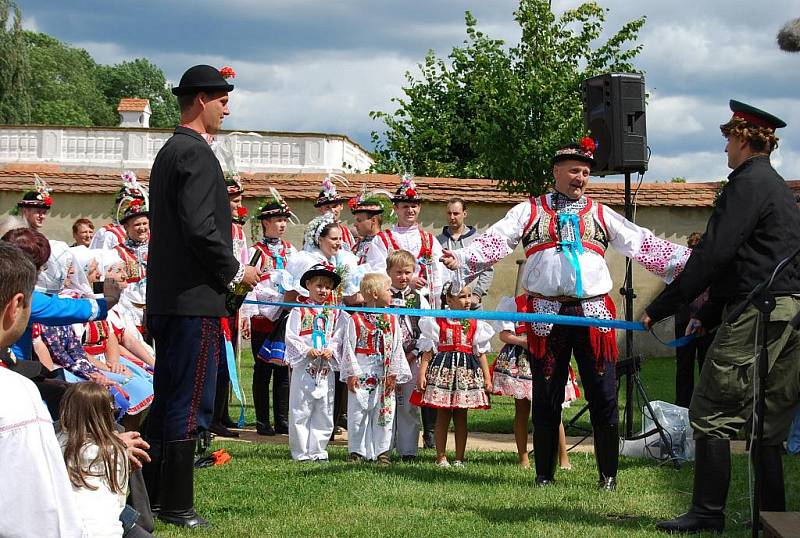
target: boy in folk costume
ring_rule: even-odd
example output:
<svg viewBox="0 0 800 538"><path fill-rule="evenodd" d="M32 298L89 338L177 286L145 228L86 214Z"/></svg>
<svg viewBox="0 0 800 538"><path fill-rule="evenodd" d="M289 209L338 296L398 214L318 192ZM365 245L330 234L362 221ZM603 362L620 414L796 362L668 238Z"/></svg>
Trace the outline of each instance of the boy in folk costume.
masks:
<svg viewBox="0 0 800 538"><path fill-rule="evenodd" d="M358 239L352 251L357 256L359 265L366 263L368 250L373 238L380 232L383 224L393 224L396 219L391 206L391 195L385 191L378 191L366 192L366 185L360 195L349 200L348 205L355 221L355 228ZM383 193L385 198L381 197Z"/></svg>
<svg viewBox="0 0 800 538"><path fill-rule="evenodd" d="M232 221L231 227L234 255L244 266L249 262L247 241L243 226L247 218L247 211L243 204L243 197L244 189L238 172L229 164L228 171L225 175L225 184L227 189ZM211 433L224 437L239 437L238 433L228 429L239 426L230 418L228 406L231 376L229 370L230 365L227 360L221 360L218 367L214 409L209 429ZM226 337L230 337L233 350L236 354L239 342L239 331L246 340L250 335L250 326L249 317L250 305L243 305L239 312L234 316L229 317L222 323L227 323L227 330L223 327Z"/></svg>
<svg viewBox="0 0 800 538"><path fill-rule="evenodd" d="M285 346L284 342L287 311L278 307L256 305L251 319L251 347L254 359L253 383L252 387L257 433L263 435L288 434L289 390L289 369L284 358ZM280 302L284 300L283 276L289 259L298 252L291 243L283 239L290 219L296 219L289 206L276 190L271 189L273 195L259 206L258 214L263 236L250 250L250 257L257 251L260 255L256 265L262 272L261 282L249 293L248 299L269 302ZM271 379L274 417L274 429L270 422L269 386Z"/></svg>
<svg viewBox="0 0 800 538"><path fill-rule="evenodd" d="M449 269L457 271L456 281L466 281L510 254L521 241L527 256L521 285L527 292L527 312L613 319L617 314L608 293L613 285L604 256L609 245L634 260L651 272L669 282L681 271L689 254L688 249L659 238L585 195L593 159L594 141L587 138L557 150L553 159L554 191L521 203L467 246L457 251L445 251L443 261ZM534 453L538 486L553 483L564 392L570 359L574 352L590 410L601 489L612 490L616 488L619 442L615 366L618 355L614 330L600 327L576 327L535 323L527 325L527 341L532 365L533 393Z"/></svg>
<svg viewBox="0 0 800 538"><path fill-rule="evenodd" d="M126 231L126 240L115 247L125 266L128 285L122 293L119 304L126 319L134 325L141 333L146 334L143 324L146 299L146 288L149 230L149 213L146 201L138 198L132 198L127 201L120 223Z"/></svg>
<svg viewBox="0 0 800 538"><path fill-rule="evenodd" d="M403 461L413 460L417 454L419 442L420 418L420 407L411 404L410 399L416 385L419 367L419 357L416 347L420 335L419 318L406 315L399 316L404 353L413 377L408 382L399 384L397 391L397 410L395 446ZM397 250L390 253L387 259L387 272L392 284L391 290L392 296L391 306L398 308L430 309L427 299L411 287L410 283L414 273L416 261L412 254L404 250ZM434 433L437 410L432 408L425 407L421 408L423 427L423 447L434 448Z"/></svg>
<svg viewBox="0 0 800 538"><path fill-rule="evenodd" d="M340 314L337 310L325 308L325 304L329 302L332 291L339 285L341 278L330 264L320 264L313 266L302 275L300 283L309 293L308 299L301 299L308 303L307 307L293 308L287 320L285 361L292 367L289 405L289 445L293 460L327 463L328 455L326 448L334 428L333 415L335 384L334 368L338 368L338 359L341 353L342 330L346 314Z"/></svg>
<svg viewBox="0 0 800 538"><path fill-rule="evenodd" d="M404 175L401 183L392 199L397 217L397 224L379 233L373 240L367 254L367 263L374 272L386 272L386 258L391 251L403 249L412 253L417 261L414 277L410 285L427 297L432 306L437 305L443 285L446 269L441 263L442 247L432 234L423 230L418 223L421 201L417 188L411 176Z"/></svg>
<svg viewBox="0 0 800 538"><path fill-rule="evenodd" d="M314 205L320 215L331 213L340 227L342 239L342 245L345 250L352 252L356 242L355 239L347 226L341 222L341 212L346 198L340 196L336 188L334 181L338 181L345 186L349 185L347 181L344 177L332 174L328 174L322 181L322 188L319 193Z"/></svg>
<svg viewBox="0 0 800 538"><path fill-rule="evenodd" d="M37 175L35 175L35 190L25 192L22 199L17 204L17 212L31 229L40 231L45 221L52 204L51 192L46 183Z"/></svg>
<svg viewBox="0 0 800 538"><path fill-rule="evenodd" d="M342 347L342 356L339 362L341 377L347 379L348 393L348 449L350 453L349 461L376 460L382 465L389 465L395 412L395 390L398 383L405 383L411 379L411 372L403 349L402 332L397 316L389 314L356 313L346 319ZM369 273L362 279L360 290L368 308L386 308L392 300L391 281L387 275L378 273Z"/></svg>
<svg viewBox="0 0 800 538"><path fill-rule="evenodd" d="M116 196L114 206L113 221L104 225L96 231L89 246L92 249L113 249L118 245L124 243L127 238L125 230L120 221L124 207L129 204L132 200L138 199L143 201L147 206L147 191L138 181L136 175L131 171L124 171L121 175L123 184Z"/></svg>

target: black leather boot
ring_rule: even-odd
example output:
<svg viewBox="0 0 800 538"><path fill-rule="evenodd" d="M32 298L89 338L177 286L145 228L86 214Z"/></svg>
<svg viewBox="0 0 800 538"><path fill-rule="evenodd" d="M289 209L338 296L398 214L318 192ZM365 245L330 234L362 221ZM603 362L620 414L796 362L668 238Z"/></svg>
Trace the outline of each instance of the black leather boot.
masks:
<svg viewBox="0 0 800 538"><path fill-rule="evenodd" d="M167 442L164 452L164 468L161 487L161 509L158 514L158 518L167 523L191 528L208 527L209 523L194 511L193 481L194 459L196 444L195 438L178 441Z"/></svg>
<svg viewBox="0 0 800 538"><path fill-rule="evenodd" d="M785 492L783 471L782 464L782 453L783 451L781 446L763 446L760 451L760 460L759 464L761 475L760 511L782 512L786 511Z"/></svg>
<svg viewBox="0 0 800 538"><path fill-rule="evenodd" d="M275 433L280 434L288 434L289 396L289 389L288 366L275 366L273 372L273 401Z"/></svg>
<svg viewBox="0 0 800 538"><path fill-rule="evenodd" d="M270 370L271 366L257 359L254 364L252 388L253 402L256 419L256 428L259 435L275 436L275 432L270 423L270 409L269 392Z"/></svg>
<svg viewBox="0 0 800 538"><path fill-rule="evenodd" d="M535 486L543 486L553 484L556 465L556 458L558 451L558 447L559 431L558 427L540 426L534 425L533 444L536 473Z"/></svg>
<svg viewBox="0 0 800 538"><path fill-rule="evenodd" d="M599 473L598 489L610 491L615 491L616 487L616 478L618 469L619 451L619 439L618 424L600 426L594 429L594 443L595 455Z"/></svg>
<svg viewBox="0 0 800 538"><path fill-rule="evenodd" d="M724 510L730 481L731 463L729 439L703 438L696 441L694 481L692 502L689 511L671 520L658 523L656 527L660 530L672 533L697 533L707 531L720 533L724 530L725 522Z"/></svg>
<svg viewBox="0 0 800 538"><path fill-rule="evenodd" d="M163 455L162 444L160 440L147 439L150 446L147 452L151 460L149 463L145 463L142 468L142 474L150 503L151 511L155 514L160 511L161 505L161 485L163 469Z"/></svg>
<svg viewBox="0 0 800 538"><path fill-rule="evenodd" d="M437 417L437 408L421 407L421 416L423 435L423 447L427 449L431 449L435 448L435 438L434 434Z"/></svg>

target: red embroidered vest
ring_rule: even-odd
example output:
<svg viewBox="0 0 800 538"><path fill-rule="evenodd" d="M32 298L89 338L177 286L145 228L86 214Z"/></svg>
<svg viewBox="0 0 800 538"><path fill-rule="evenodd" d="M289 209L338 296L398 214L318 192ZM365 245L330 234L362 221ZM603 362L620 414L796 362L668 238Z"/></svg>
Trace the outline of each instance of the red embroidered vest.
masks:
<svg viewBox="0 0 800 538"><path fill-rule="evenodd" d="M364 313L357 312L352 315L356 330L356 343L355 352L366 355L373 355L383 353L383 350L378 350L375 336L378 330L372 322L371 322ZM380 318L387 323L389 328L388 333L390 336L394 336L394 327L391 316L387 314L382 314Z"/></svg>
<svg viewBox="0 0 800 538"><path fill-rule="evenodd" d="M416 255L419 266L419 275L424 278L428 279L427 271L427 267L432 261L432 247L434 239L432 234L419 228L421 240L421 246L419 251ZM393 251L401 249L394 237L390 228L381 232L377 235L387 249L387 255Z"/></svg>
<svg viewBox="0 0 800 538"><path fill-rule="evenodd" d="M548 203L548 195L530 198L531 215L522 235L522 241L527 258L538 251L557 247L559 239L557 231L558 216ZM587 198L587 204L578 214L580 225L579 234L583 247L604 256L608 245L608 235L603 216L603 205L594 203L591 198Z"/></svg>
<svg viewBox="0 0 800 538"><path fill-rule="evenodd" d="M469 319L468 327L466 333L460 320L451 321L445 318L435 318L439 329L439 340L437 350L439 352L454 352L473 353L473 341L477 326L477 319Z"/></svg>
<svg viewBox="0 0 800 538"><path fill-rule="evenodd" d="M287 258L287 253L292 247L291 243L284 240L280 240L281 247L278 254L274 255L268 246L261 241L254 244L254 246L261 254L257 265L264 274L261 279L262 281L269 279L269 272L277 269L278 261L279 257L283 258L283 265L285 269Z"/></svg>
<svg viewBox="0 0 800 538"><path fill-rule="evenodd" d="M140 281L146 277L146 273L145 266L139 263L136 253L122 243L115 247L119 254L125 266L128 277L127 282L134 283ZM146 256L144 261L146 262Z"/></svg>

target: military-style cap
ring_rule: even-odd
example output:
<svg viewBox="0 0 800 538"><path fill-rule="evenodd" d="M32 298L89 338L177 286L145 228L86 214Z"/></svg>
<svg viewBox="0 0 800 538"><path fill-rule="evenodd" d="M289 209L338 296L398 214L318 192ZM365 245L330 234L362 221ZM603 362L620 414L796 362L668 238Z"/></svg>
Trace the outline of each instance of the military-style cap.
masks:
<svg viewBox="0 0 800 538"><path fill-rule="evenodd" d="M730 100L729 104L730 108L733 113L733 117L742 119L758 127L766 128L774 130L774 129L786 127L787 124L779 118L762 110L736 100Z"/></svg>

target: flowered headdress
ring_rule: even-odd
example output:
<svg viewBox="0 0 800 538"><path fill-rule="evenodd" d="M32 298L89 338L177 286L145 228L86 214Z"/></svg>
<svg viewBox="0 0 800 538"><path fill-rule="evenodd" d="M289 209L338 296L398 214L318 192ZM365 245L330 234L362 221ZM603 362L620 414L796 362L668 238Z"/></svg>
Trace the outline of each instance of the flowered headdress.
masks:
<svg viewBox="0 0 800 538"><path fill-rule="evenodd" d="M126 200L128 202L121 205L122 211L122 215L119 220L120 224L123 224L132 218L144 215L147 216L149 212L148 204L145 200L136 198Z"/></svg>
<svg viewBox="0 0 800 538"><path fill-rule="evenodd" d="M357 196L352 198L348 201L348 206L352 214L362 213L366 213L371 216L378 215L382 215L382 224L393 224L396 220L396 216L393 206L391 193L383 189L367 190L367 186L363 184L361 193Z"/></svg>
<svg viewBox="0 0 800 538"><path fill-rule="evenodd" d="M260 221L274 217L286 217L294 224L300 224L299 218L292 212L290 207L280 193L274 188L270 186L270 196L260 201L256 210L258 216L252 222L252 230L253 237L257 237L259 232L256 226L256 220Z"/></svg>
<svg viewBox="0 0 800 538"><path fill-rule="evenodd" d="M139 200L143 203L144 207L149 207L148 191L143 185L139 183L136 175L133 171L127 170L121 173L122 185L116 195L113 213L115 223L119 224L127 208L133 200Z"/></svg>
<svg viewBox="0 0 800 538"><path fill-rule="evenodd" d="M226 188L229 196L237 196L244 193L241 177L236 164L233 141L230 134L225 137L221 143L215 145L215 151L225 166L225 171L224 175Z"/></svg>
<svg viewBox="0 0 800 538"><path fill-rule="evenodd" d="M412 175L405 172L402 176L401 182L394 195L392 198L392 203L407 202L419 203L423 200L419 196L417 188Z"/></svg>
<svg viewBox="0 0 800 538"><path fill-rule="evenodd" d="M320 237L323 229L329 225L335 223L334 215L329 212L312 219L308 224L304 234L304 242L303 246L304 250L310 251L319 246Z"/></svg>
<svg viewBox="0 0 800 538"><path fill-rule="evenodd" d="M22 199L17 204L17 208L37 208L49 210L52 205L52 199L50 196L51 189L49 189L45 181L36 174L34 174L34 190L25 192Z"/></svg>
<svg viewBox="0 0 800 538"><path fill-rule="evenodd" d="M322 188L313 206L318 208L325 205L343 203L346 199L338 194L336 187L335 182L339 182L343 186L348 187L349 183L344 176L328 173L322 182Z"/></svg>
<svg viewBox="0 0 800 538"><path fill-rule="evenodd" d="M594 165L594 153L596 149L596 143L591 137L582 137L578 144L570 144L557 150L552 160L553 164L567 160L575 160L585 162L590 165Z"/></svg>

